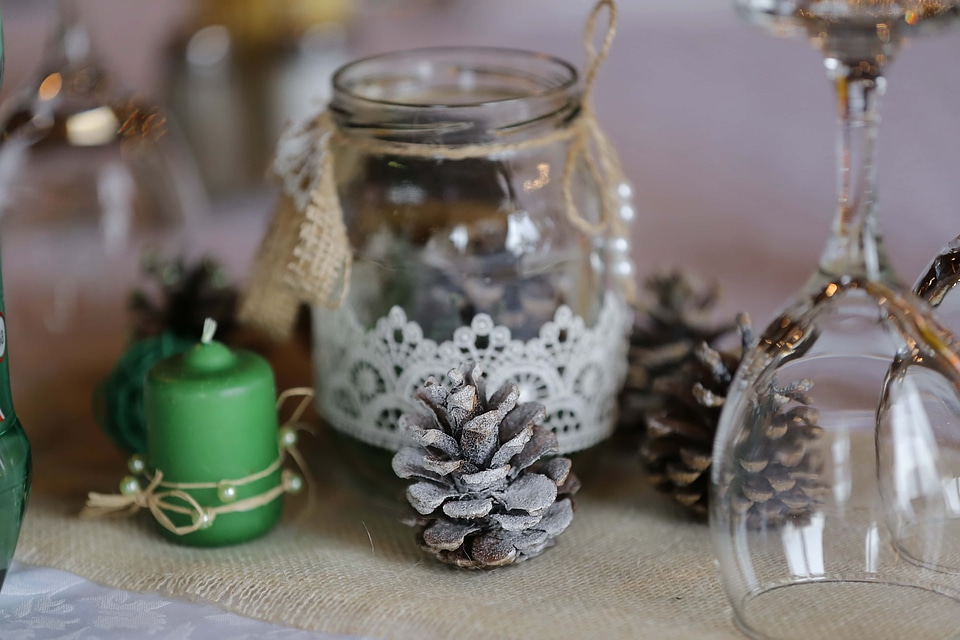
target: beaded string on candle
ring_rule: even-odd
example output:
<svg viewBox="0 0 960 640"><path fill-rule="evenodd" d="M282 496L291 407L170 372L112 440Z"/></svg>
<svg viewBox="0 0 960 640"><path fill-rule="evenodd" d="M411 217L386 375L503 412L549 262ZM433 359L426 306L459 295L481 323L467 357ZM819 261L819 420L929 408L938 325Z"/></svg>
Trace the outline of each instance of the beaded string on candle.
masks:
<svg viewBox="0 0 960 640"><path fill-rule="evenodd" d="M586 235L608 235L618 256L614 269L628 302L635 299L635 284L629 256L629 224L633 210L622 201L630 191L615 149L599 125L592 106L592 95L598 72L608 55L616 33L617 9L614 0L599 0L589 16L583 42L588 57L580 112L566 126L518 143L491 143L464 145L417 144L362 137L336 126L331 114L326 110L300 126L291 128L281 141L274 170L284 181L284 188L294 205L279 208L259 249L239 313L240 319L279 339L290 337L299 301L327 308L339 308L348 294L352 264L352 253L336 185L332 144L341 144L374 155L434 158L453 160L508 155L557 143L569 143L563 178L563 193L567 220ZM581 215L574 192L575 169L581 160L602 191L599 220L593 223ZM610 18L599 50L594 43L597 20L605 8Z"/></svg>
<svg viewBox="0 0 960 640"><path fill-rule="evenodd" d="M149 474L145 458L139 455L132 456L128 465L132 474L121 481L119 495L91 493L80 517L89 519L111 516L130 516L144 509L148 509L160 525L175 535L186 535L211 526L218 515L250 511L265 506L285 493L297 494L303 489L305 477L309 493L312 487L312 480L305 460L296 448L298 437L298 422L314 397L311 388L294 388L283 392L277 399L278 412L290 398L300 397L300 402L289 418L279 430L278 436L279 454L277 459L266 468L243 478L222 480L217 482L172 483L163 481L163 472L159 469ZM286 456L290 457L298 467L302 476L287 469L283 470L280 484L260 494L237 501L237 489L270 476L282 466ZM215 506L203 506L186 490L215 489L222 504ZM167 513L193 516L191 524L177 527ZM204 327L203 342L209 343L217 325L208 320ZM141 475L149 481L144 488L136 475ZM185 504L171 503L172 498Z"/></svg>

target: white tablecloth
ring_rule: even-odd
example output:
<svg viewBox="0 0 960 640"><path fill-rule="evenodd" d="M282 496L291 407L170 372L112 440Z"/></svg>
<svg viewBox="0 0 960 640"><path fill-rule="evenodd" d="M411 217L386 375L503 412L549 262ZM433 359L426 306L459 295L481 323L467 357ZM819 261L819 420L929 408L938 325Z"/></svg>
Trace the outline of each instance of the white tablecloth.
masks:
<svg viewBox="0 0 960 640"><path fill-rule="evenodd" d="M218 638L238 640L334 640L343 636L321 635L270 624L229 613L208 605L158 597L154 595L105 588L66 572L53 569L14 564L6 579L0 599L0 638L7 640L126 640L135 637L163 638L169 640L207 640Z"/></svg>

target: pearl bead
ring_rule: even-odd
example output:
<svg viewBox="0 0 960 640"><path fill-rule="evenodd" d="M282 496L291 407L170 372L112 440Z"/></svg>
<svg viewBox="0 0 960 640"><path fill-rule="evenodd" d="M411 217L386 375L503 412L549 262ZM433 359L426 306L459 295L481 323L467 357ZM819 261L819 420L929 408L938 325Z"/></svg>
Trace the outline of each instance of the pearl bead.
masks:
<svg viewBox="0 0 960 640"><path fill-rule="evenodd" d="M231 484L220 484L218 487L217 494L220 501L224 503L232 502L236 500L238 496L237 491L237 487Z"/></svg>
<svg viewBox="0 0 960 640"><path fill-rule="evenodd" d="M134 496L140 490L140 485L137 479L131 476L128 476L123 478L120 484L120 493L125 496Z"/></svg>
<svg viewBox="0 0 960 640"><path fill-rule="evenodd" d="M142 474L146 469L146 462L142 455L136 454L131 457L128 462L128 467L130 472L136 475Z"/></svg>
<svg viewBox="0 0 960 640"><path fill-rule="evenodd" d="M298 494L303 488L303 479L301 476L294 474L289 474L286 479L286 490L292 494Z"/></svg>
<svg viewBox="0 0 960 640"><path fill-rule="evenodd" d="M615 252L622 253L627 253L630 249L628 240L622 237L618 237L613 240L611 244L612 248Z"/></svg>
<svg viewBox="0 0 960 640"><path fill-rule="evenodd" d="M633 189L629 183L624 182L619 184L617 188L617 193L620 198L625 200L631 198L633 194Z"/></svg>
<svg viewBox="0 0 960 640"><path fill-rule="evenodd" d="M295 430L289 427L285 427L279 430L279 441L281 448L286 449L295 446L298 438Z"/></svg>
<svg viewBox="0 0 960 640"><path fill-rule="evenodd" d="M615 272L620 276L629 276L633 274L633 265L628 261L623 261L616 264L615 268Z"/></svg>
<svg viewBox="0 0 960 640"><path fill-rule="evenodd" d="M214 514L207 509L203 509L200 513L194 516L194 523L198 525L200 529L207 529L213 524Z"/></svg>
<svg viewBox="0 0 960 640"><path fill-rule="evenodd" d="M635 211L633 207L629 205L623 205L620 209L619 213L621 218L625 221L632 221L635 216Z"/></svg>

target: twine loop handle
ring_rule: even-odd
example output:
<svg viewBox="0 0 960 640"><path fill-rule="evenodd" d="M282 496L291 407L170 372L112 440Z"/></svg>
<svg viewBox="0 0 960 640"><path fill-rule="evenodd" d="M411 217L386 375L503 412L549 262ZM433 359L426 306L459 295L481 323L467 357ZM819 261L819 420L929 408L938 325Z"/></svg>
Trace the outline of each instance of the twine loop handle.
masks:
<svg viewBox="0 0 960 640"><path fill-rule="evenodd" d="M592 93L598 72L609 56L615 38L618 15L618 11L614 0L600 0L595 6L589 15L584 35L583 43L587 56L587 66L584 76L585 94L583 109L592 110ZM595 45L595 35L598 19L605 8L609 11L608 24L599 52Z"/></svg>

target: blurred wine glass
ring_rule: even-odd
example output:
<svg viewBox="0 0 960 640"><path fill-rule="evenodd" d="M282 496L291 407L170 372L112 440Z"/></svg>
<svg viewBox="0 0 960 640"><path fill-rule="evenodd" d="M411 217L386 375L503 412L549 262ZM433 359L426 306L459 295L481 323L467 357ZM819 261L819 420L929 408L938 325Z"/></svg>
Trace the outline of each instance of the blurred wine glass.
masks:
<svg viewBox="0 0 960 640"><path fill-rule="evenodd" d="M152 255L171 257L185 251L191 224L206 212L205 196L194 175L193 162L161 110L123 94L96 60L88 34L72 1L60 3L59 20L34 81L0 107L0 232L6 273L7 320L17 339L11 354L17 361L14 384L24 415L36 410L46 418L73 421L79 416L90 416L94 385L122 352L127 338L125 302L139 281L142 261ZM40 416L27 414L27 421L37 424Z"/></svg>

